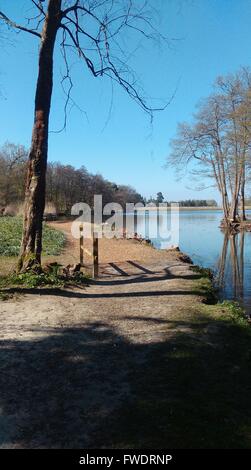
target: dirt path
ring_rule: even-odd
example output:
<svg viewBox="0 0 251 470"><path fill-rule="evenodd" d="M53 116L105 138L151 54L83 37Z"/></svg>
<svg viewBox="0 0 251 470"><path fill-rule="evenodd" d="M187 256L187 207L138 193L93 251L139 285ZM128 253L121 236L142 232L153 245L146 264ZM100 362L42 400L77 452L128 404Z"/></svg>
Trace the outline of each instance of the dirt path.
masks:
<svg viewBox="0 0 251 470"><path fill-rule="evenodd" d="M233 318L233 309L222 304L205 305L200 302L204 291L197 275L177 252L159 252L149 247L121 240L101 243L102 255L101 276L84 288L53 291L44 289L32 290L0 304L0 448L129 448L163 448L251 448L250 437L251 422L250 399L250 328L239 317ZM78 245L69 238L62 261L78 256Z"/></svg>
<svg viewBox="0 0 251 470"><path fill-rule="evenodd" d="M39 289L0 304L1 342L0 380L2 394L1 398L0 437L1 448L78 448L95 447L96 434L116 409L130 400L131 391L128 376L132 367L139 367L147 361L153 347L176 332L178 327L173 327L173 321L184 317L190 304L199 301L191 292L193 274L189 265L180 260L178 254L173 252L159 252L150 247L132 243L124 240L114 241L101 241L101 277L83 289L52 291L44 289ZM67 248L69 257L77 256L78 245L69 239ZM62 228L67 232L68 226Z"/></svg>
<svg viewBox="0 0 251 470"><path fill-rule="evenodd" d="M3 358L0 364L1 389L3 393L1 401L1 432L0 439L2 448L39 447L95 447L95 433L113 411L130 397L130 388L127 377L131 367L146 362L152 346L165 338L171 321L184 313L184 306L195 300L191 293L191 272L188 265L171 255L162 255L162 262L154 260L151 264L128 262L117 263L116 268L108 267L115 272L103 276L84 290L58 291L57 294L43 290L1 304L1 353ZM170 324L170 335L175 332ZM114 275L120 269L120 275Z"/></svg>
<svg viewBox="0 0 251 470"><path fill-rule="evenodd" d="M151 246L134 240L121 239L119 238L107 239L105 237L99 240L99 260L101 264L121 262L125 262L128 260L136 260L150 264L156 262L161 262L163 258L163 252L155 249ZM67 242L61 256L57 257L47 257L45 261L56 260L64 264L71 263L79 263L79 240L74 238L71 233L71 222L52 222L48 224L55 229L63 231L67 238ZM90 239L84 239L84 246L90 253L92 247ZM84 256L84 261L86 265L91 264L91 259L86 253ZM171 254L169 253L168 257L170 258Z"/></svg>

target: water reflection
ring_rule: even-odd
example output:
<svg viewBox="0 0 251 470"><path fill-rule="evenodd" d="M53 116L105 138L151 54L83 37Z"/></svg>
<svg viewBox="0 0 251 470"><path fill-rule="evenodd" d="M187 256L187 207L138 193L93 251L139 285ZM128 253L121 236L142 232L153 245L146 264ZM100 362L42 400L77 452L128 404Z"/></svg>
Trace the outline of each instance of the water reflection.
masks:
<svg viewBox="0 0 251 470"><path fill-rule="evenodd" d="M221 299L235 299L243 304L247 312L251 314L251 232L244 232L232 235L224 233L219 229L222 217L221 211L207 211L199 210L197 211L180 211L179 234L179 244L181 251L188 254L192 259L194 263L204 267L211 268L215 274L218 285L220 290L219 295ZM171 219L171 214L167 212L167 215L160 213L158 217L158 233L153 236L153 231L156 226L156 218L157 214L149 211L149 219L147 222L149 237L156 248L163 249L168 248L172 242L170 237ZM145 214L138 214L137 223L137 232L143 235L145 224ZM251 218L251 211L247 211L248 217Z"/></svg>
<svg viewBox="0 0 251 470"><path fill-rule="evenodd" d="M151 211L147 210L143 212L137 212L135 222L136 230L135 230L140 237L151 240L155 248L162 249L166 249L164 248L179 246L180 220L180 215L178 211L174 209L171 211Z"/></svg>
<svg viewBox="0 0 251 470"><path fill-rule="evenodd" d="M194 263L202 266L211 268L214 272L220 289L219 295L221 299L235 299L241 302L244 306L248 313L251 313L251 233L247 232L231 235L222 232L219 227L221 222L222 216L221 211L204 211L180 211L180 218L179 243L180 249L191 257ZM158 222L162 236L157 235L149 237L156 248L163 249L170 247L170 238L171 216L170 212L166 217L160 212ZM137 232L142 234L145 221L144 215L139 215L137 222ZM149 236L153 230L153 226L156 222L156 214L150 212L149 217ZM248 211L249 218L251 218L251 212Z"/></svg>
<svg viewBox="0 0 251 470"><path fill-rule="evenodd" d="M217 279L217 284L224 297L224 293L227 289L229 295L227 296L236 300L243 301L244 293L244 271L245 267L244 260L245 232L234 234L225 233L224 236L222 250L219 260Z"/></svg>

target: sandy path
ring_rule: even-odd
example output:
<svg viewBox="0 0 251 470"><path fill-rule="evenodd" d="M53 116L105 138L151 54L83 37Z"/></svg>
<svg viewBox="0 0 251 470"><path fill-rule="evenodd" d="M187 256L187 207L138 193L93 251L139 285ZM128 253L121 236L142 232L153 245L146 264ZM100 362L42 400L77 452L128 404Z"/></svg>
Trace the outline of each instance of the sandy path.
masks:
<svg viewBox="0 0 251 470"><path fill-rule="evenodd" d="M121 240L112 243L127 245L129 249L122 249L126 260L117 261L118 252L114 252L113 260L117 269L104 264L101 278L84 289L62 290L55 293L47 290L36 291L0 304L1 342L0 380L1 384L0 448L78 448L95 447L95 435L108 417L123 403L130 403L130 386L127 378L132 366L139 366L147 360L155 345L161 342L168 334L173 335L176 330L172 321L186 314L188 306L196 299L191 293L192 275L189 266L178 259L177 254L165 252L161 254L152 248L140 246ZM104 242L102 258L105 262L107 254ZM144 250L143 261L138 255ZM117 267L122 274L118 275ZM137 254L137 262L133 261Z"/></svg>
<svg viewBox="0 0 251 470"><path fill-rule="evenodd" d="M99 240L99 259L100 263L119 262L130 260L139 260L143 262L149 263L161 261L163 257L163 252L157 250L152 247L134 240L118 239L115 238L111 239L103 238ZM48 224L58 230L62 230L66 234L67 240L66 246L61 256L56 258L63 262L63 264L79 262L79 241L72 236L71 231L71 222L54 222ZM84 247L89 251L91 251L91 240L85 238L84 243ZM86 253L84 256L84 260L87 265L91 263L91 259Z"/></svg>

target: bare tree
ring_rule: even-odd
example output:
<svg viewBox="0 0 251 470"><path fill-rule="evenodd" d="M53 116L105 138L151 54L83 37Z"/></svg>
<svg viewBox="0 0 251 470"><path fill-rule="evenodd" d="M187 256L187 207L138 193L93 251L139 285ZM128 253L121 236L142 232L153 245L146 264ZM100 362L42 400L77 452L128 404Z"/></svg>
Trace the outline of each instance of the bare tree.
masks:
<svg viewBox="0 0 251 470"><path fill-rule="evenodd" d="M151 114L155 110L148 105L143 93L138 86L133 72L128 65L124 47L120 42L127 30L140 35L147 39L163 39L154 26L153 15L154 10L148 5L148 1L132 0L30 0L31 4L35 10L35 14L30 17L26 25L17 24L14 20L9 18L4 12L0 12L0 20L9 27L29 34L40 41L39 62L35 102L34 122L26 185L25 210L23 236L19 264L19 270L24 270L41 266L42 238L42 225L45 202L46 169L47 165L49 119L53 86L53 68L54 50L58 33L61 32L60 45L66 68L65 76L63 80L68 82L66 106L70 98L72 84L68 59L70 52L76 53L80 59L94 77L108 77L120 85L132 99L136 101L145 111Z"/></svg>
<svg viewBox="0 0 251 470"><path fill-rule="evenodd" d="M230 221L235 221L238 217L239 202L241 202L241 211L240 216L241 220L246 220L245 209L245 189L247 173L249 169L251 134L251 103L250 99L251 83L251 74L248 68L242 68L238 73L229 75L225 77L218 77L217 84L222 93L223 107L226 123L226 136L228 144L227 160L228 176L230 185L231 195Z"/></svg>
<svg viewBox="0 0 251 470"><path fill-rule="evenodd" d="M27 150L21 145L16 145L12 143L6 142L0 149L0 192L1 204L2 208L6 208L10 203L16 202L19 197L19 200L23 200L24 194L24 176L26 169L26 162L28 154Z"/></svg>
<svg viewBox="0 0 251 470"><path fill-rule="evenodd" d="M197 168L192 167L191 173L195 176L200 178L200 180L206 178L212 180L212 185L216 186L221 195L225 219L228 219L230 210L225 161L226 161L227 147L224 136L224 117L222 114L219 99L215 96L211 96L208 100L201 105L200 109L195 118L195 123L192 125L185 123L179 125L176 139L172 139L172 151L168 159L168 163L176 167L176 169L184 171L190 163L197 162Z"/></svg>
<svg viewBox="0 0 251 470"><path fill-rule="evenodd" d="M218 78L216 82L216 92L202 102L192 124L183 123L178 126L177 138L172 140L172 151L167 163L173 165L178 169L184 170L189 163L197 162L197 167L192 166L191 173L202 180L207 178L213 181L213 185L217 187L221 195L224 214L224 225L229 226L239 224L239 203L241 199L241 219L245 221L245 187L248 174L250 170L251 148L251 103L250 99L251 81L251 73L246 69L242 69L236 74Z"/></svg>

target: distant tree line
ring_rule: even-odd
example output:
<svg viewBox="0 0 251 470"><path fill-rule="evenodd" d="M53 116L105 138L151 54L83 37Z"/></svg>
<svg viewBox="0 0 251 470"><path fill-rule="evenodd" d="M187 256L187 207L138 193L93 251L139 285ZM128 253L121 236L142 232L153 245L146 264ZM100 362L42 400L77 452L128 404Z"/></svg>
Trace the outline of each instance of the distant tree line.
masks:
<svg viewBox="0 0 251 470"><path fill-rule="evenodd" d="M165 200L165 199L162 192L158 192L155 198L151 196L149 199L145 201L147 204L154 203L154 204L165 203L168 207L171 206L171 202L178 202L181 208L182 207L217 207L218 205L216 200L212 200L210 199L206 200L202 199L192 199L176 201L172 201Z"/></svg>
<svg viewBox="0 0 251 470"><path fill-rule="evenodd" d="M118 202L124 209L127 202L135 203L144 202L143 198L135 189L130 186L124 185L119 185L104 178L99 174L92 174L83 166L77 169L70 165L64 165L59 162L49 162L47 169L46 196L47 212L52 212L70 214L72 205L78 202L87 202L92 208L94 194L102 194L104 204L111 202ZM0 209L4 212L15 212L16 208L24 201L25 193L25 179L27 164L28 152L23 146L10 143L6 143L0 149Z"/></svg>
<svg viewBox="0 0 251 470"><path fill-rule="evenodd" d="M218 205L216 201L214 200L210 200L191 199L187 200L183 200L179 201L179 205L182 207L217 207Z"/></svg>
<svg viewBox="0 0 251 470"><path fill-rule="evenodd" d="M26 164L28 156L28 152L23 146L10 143L7 143L0 148L0 208L3 209L12 204L18 202L23 201L24 197L24 185L26 170Z"/></svg>

